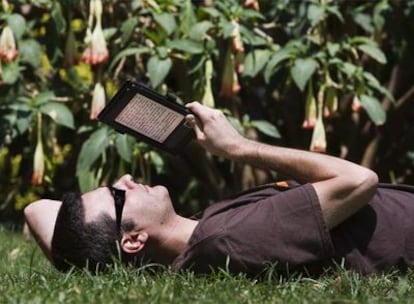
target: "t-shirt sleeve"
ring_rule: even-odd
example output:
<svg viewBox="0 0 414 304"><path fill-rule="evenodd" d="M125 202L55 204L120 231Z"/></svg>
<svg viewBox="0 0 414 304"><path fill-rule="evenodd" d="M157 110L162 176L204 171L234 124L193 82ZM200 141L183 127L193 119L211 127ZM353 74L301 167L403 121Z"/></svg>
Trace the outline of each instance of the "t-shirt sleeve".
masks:
<svg viewBox="0 0 414 304"><path fill-rule="evenodd" d="M329 231L324 221L321 208L318 197L314 188L311 184L307 184L285 191L260 202L260 204L270 204L268 212L274 216L274 221L270 222L268 229L274 229L277 233L277 238L279 247L278 254L281 258L294 265L303 264L310 264L332 257L334 253L334 249Z"/></svg>

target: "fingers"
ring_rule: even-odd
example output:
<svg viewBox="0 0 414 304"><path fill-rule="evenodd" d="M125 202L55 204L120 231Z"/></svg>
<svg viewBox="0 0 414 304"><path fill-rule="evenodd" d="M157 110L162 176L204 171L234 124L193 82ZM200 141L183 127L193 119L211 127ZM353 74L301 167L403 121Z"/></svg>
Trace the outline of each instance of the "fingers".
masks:
<svg viewBox="0 0 414 304"><path fill-rule="evenodd" d="M196 135L197 139L199 139L199 140L204 138L204 134L202 130L202 128L197 121L197 120L193 114L190 114L186 116L186 119L188 123L193 129Z"/></svg>
<svg viewBox="0 0 414 304"><path fill-rule="evenodd" d="M205 106L201 104L198 102L193 102L186 104L186 106L192 113L194 113L197 118L200 119L203 124L204 124L207 119L213 115L216 110Z"/></svg>

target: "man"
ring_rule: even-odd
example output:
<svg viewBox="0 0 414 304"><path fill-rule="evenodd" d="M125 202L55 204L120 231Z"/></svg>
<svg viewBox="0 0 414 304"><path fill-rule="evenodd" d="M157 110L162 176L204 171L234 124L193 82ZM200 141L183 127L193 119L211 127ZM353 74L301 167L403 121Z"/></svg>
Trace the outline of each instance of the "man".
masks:
<svg viewBox="0 0 414 304"><path fill-rule="evenodd" d="M234 273L245 273L252 276L261 275L271 264L282 274L299 272L311 275L318 275L339 263L361 273L378 273L395 267L405 269L413 266L414 252L414 195L409 185L394 190L392 185L378 186L378 176L370 170L341 159L325 155L267 145L249 140L239 135L220 111L211 109L195 102L187 105L192 114L186 118L194 130L199 143L210 153L233 160L275 170L296 180L299 184L287 188L274 185L264 186L214 204L209 207L197 217L185 218L176 214L166 188L162 186L151 187L135 183L129 175L125 175L111 187L102 187L81 195L71 194L65 197L62 204L48 200L42 200L29 205L25 210L26 219L43 250L57 268L63 270L69 269L72 265L97 270L103 269L117 257L127 263L147 258L155 262L170 265L174 270L191 269L199 274L222 268Z"/></svg>

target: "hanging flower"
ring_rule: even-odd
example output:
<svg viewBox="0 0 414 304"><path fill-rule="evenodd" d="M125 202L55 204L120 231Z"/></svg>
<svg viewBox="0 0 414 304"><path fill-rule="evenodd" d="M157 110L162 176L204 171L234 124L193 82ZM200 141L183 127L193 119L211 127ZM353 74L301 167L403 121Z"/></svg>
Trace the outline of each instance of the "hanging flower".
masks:
<svg viewBox="0 0 414 304"><path fill-rule="evenodd" d="M65 50L63 65L64 67L69 68L76 64L77 51L76 50L76 42L73 30L71 25L69 23L69 28L66 39Z"/></svg>
<svg viewBox="0 0 414 304"><path fill-rule="evenodd" d="M2 65L0 60L0 86L3 85L3 81L2 74L3 74L2 69Z"/></svg>
<svg viewBox="0 0 414 304"><path fill-rule="evenodd" d="M240 26L238 22L234 20L232 20L233 29L232 31L231 38L231 42L232 50L234 54L240 52L244 52L244 46L241 35L240 30Z"/></svg>
<svg viewBox="0 0 414 304"><path fill-rule="evenodd" d="M94 88L92 100L90 115L90 120L95 120L99 114L105 106L106 100L104 87L99 83L96 83Z"/></svg>
<svg viewBox="0 0 414 304"><path fill-rule="evenodd" d="M317 119L317 109L316 100L313 93L313 86L311 81L310 80L308 87L308 92L306 100L305 109L305 118L303 122L302 127L306 129L310 129L314 127Z"/></svg>
<svg viewBox="0 0 414 304"><path fill-rule="evenodd" d="M259 11L259 5L258 0L245 0L243 6L246 8L250 8L254 10Z"/></svg>
<svg viewBox="0 0 414 304"><path fill-rule="evenodd" d="M226 98L233 98L237 95L240 90L240 86L238 81L238 77L235 68L234 56L229 48L226 54L222 79L221 90L219 95Z"/></svg>
<svg viewBox="0 0 414 304"><path fill-rule="evenodd" d="M234 27L231 36L231 48L232 52L234 55L235 69L238 74L239 74L243 73L244 69L244 46L240 31L240 26L238 22L234 20L233 19L232 23Z"/></svg>
<svg viewBox="0 0 414 304"><path fill-rule="evenodd" d="M205 64L205 78L204 93L201 102L203 105L214 108L215 104L214 97L212 91L211 85L211 81L213 70L213 65L211 59L208 59Z"/></svg>
<svg viewBox="0 0 414 304"><path fill-rule="evenodd" d="M311 151L325 153L327 145L325 129L324 124L322 119L322 115L318 115L318 118L315 125L312 136L310 148Z"/></svg>
<svg viewBox="0 0 414 304"><path fill-rule="evenodd" d="M327 143L326 138L325 129L322 116L324 103L325 88L326 87L322 86L319 91L318 94L318 113L316 123L313 132L311 142L310 150L315 152L319 152L323 153L326 152Z"/></svg>
<svg viewBox="0 0 414 304"><path fill-rule="evenodd" d="M33 167L32 182L33 185L41 185L43 181L43 179L45 168L45 159L42 142L41 137L41 118L42 118L40 113L38 113L37 120L38 125L37 126L37 142L34 155Z"/></svg>
<svg viewBox="0 0 414 304"><path fill-rule="evenodd" d="M336 88L332 87L328 87L326 90L326 95L324 107L324 116L327 117L328 117L334 114L338 109L338 99L337 92Z"/></svg>
<svg viewBox="0 0 414 304"><path fill-rule="evenodd" d="M5 26L1 34L0 39L0 58L7 62L13 61L18 55L18 51L17 50L15 41L12 30L9 26Z"/></svg>
<svg viewBox="0 0 414 304"><path fill-rule="evenodd" d="M92 11L90 16L94 13L96 17L96 24L94 29L92 33L90 31L91 26L88 26L87 33L85 38L85 42L87 46L82 55L81 60L89 64L96 65L101 63L107 60L109 56L109 53L106 42L103 32L102 27L102 0L91 0L90 8Z"/></svg>
<svg viewBox="0 0 414 304"><path fill-rule="evenodd" d="M351 109L352 107L352 111L357 113L361 112L362 106L358 96L356 95L354 95L352 102Z"/></svg>

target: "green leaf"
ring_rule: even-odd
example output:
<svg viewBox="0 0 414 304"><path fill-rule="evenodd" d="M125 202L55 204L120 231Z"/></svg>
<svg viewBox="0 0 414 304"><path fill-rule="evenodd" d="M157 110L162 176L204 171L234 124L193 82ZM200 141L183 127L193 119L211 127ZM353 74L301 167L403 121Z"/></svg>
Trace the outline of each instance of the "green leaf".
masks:
<svg viewBox="0 0 414 304"><path fill-rule="evenodd" d="M386 58L383 52L377 47L373 45L367 44L357 45L358 49L359 49L371 57L378 62L384 64L387 62Z"/></svg>
<svg viewBox="0 0 414 304"><path fill-rule="evenodd" d="M271 79L270 78L278 69L279 64L283 61L288 59L291 58L292 54L291 53L291 49L282 49L273 54L272 56L268 63L267 63L264 74L265 81L267 82Z"/></svg>
<svg viewBox="0 0 414 304"><path fill-rule="evenodd" d="M20 58L22 62L25 62L30 64L33 68L37 68L40 66L41 56L42 50L40 45L36 40L30 39L28 40L24 40L20 42L19 46Z"/></svg>
<svg viewBox="0 0 414 304"><path fill-rule="evenodd" d="M358 13L354 15L354 21L363 28L366 32L371 33L374 31L373 25L372 24L372 20L370 16L366 14L360 13Z"/></svg>
<svg viewBox="0 0 414 304"><path fill-rule="evenodd" d="M66 21L63 15L61 6L59 2L60 1L54 1L53 4L52 8L51 15L55 23L56 27L56 28L60 34L61 34L65 33L66 29Z"/></svg>
<svg viewBox="0 0 414 304"><path fill-rule="evenodd" d="M366 44L370 45L377 46L376 42L370 38L362 36L355 36L349 39L349 40L351 44Z"/></svg>
<svg viewBox="0 0 414 304"><path fill-rule="evenodd" d="M157 173L158 174L162 173L164 169L164 161L162 157L156 152L154 151L150 151L148 154L150 160L152 165L154 165L155 168Z"/></svg>
<svg viewBox="0 0 414 304"><path fill-rule="evenodd" d="M26 23L25 19L22 15L18 14L12 14L7 16L7 22L8 24L11 28L16 39L19 40L23 35L25 31L26 27Z"/></svg>
<svg viewBox="0 0 414 304"><path fill-rule="evenodd" d="M338 43L334 43L328 42L327 44L327 48L328 52L331 57L335 57L337 53L340 49L340 45Z"/></svg>
<svg viewBox="0 0 414 304"><path fill-rule="evenodd" d="M259 49L248 53L245 59L244 65L245 65L244 71L243 75L249 77L255 77L263 68L269 60L270 57L272 53L270 50L265 50Z"/></svg>
<svg viewBox="0 0 414 304"><path fill-rule="evenodd" d="M168 41L167 47L192 54L199 54L203 52L203 44L197 41L195 41L187 39L180 39L178 40Z"/></svg>
<svg viewBox="0 0 414 304"><path fill-rule="evenodd" d="M382 107L380 103L375 97L366 95L361 95L360 98L361 104L362 106L365 110L370 118L377 126L380 125L384 124L386 120L386 113Z"/></svg>
<svg viewBox="0 0 414 304"><path fill-rule="evenodd" d="M128 135L118 133L116 136L115 143L116 148L120 156L126 161L130 163L131 161L132 152L131 149L131 145L128 139L129 139Z"/></svg>
<svg viewBox="0 0 414 304"><path fill-rule="evenodd" d="M230 38L232 36L235 26L231 21L225 21L224 23L223 21L222 28L223 34L223 38Z"/></svg>
<svg viewBox="0 0 414 304"><path fill-rule="evenodd" d="M1 76L4 83L10 85L16 83L19 78L20 78L23 68L18 65L17 62L11 62L7 64L3 64L2 69L2 74Z"/></svg>
<svg viewBox="0 0 414 304"><path fill-rule="evenodd" d="M168 13L164 13L162 14L154 14L154 18L157 23L163 28L165 32L169 35L174 32L177 26L174 16Z"/></svg>
<svg viewBox="0 0 414 304"><path fill-rule="evenodd" d="M121 36L121 46L124 46L126 43L130 38L138 23L138 18L136 17L132 17L123 22L121 26L121 31L122 35Z"/></svg>
<svg viewBox="0 0 414 304"><path fill-rule="evenodd" d="M214 18L220 17L221 16L221 12L215 8L213 7L202 7L201 10L202 11Z"/></svg>
<svg viewBox="0 0 414 304"><path fill-rule="evenodd" d="M263 37L259 35L258 35L250 29L242 25L240 25L240 32L243 39L243 40L252 46L264 46L268 44L268 41Z"/></svg>
<svg viewBox="0 0 414 304"><path fill-rule="evenodd" d="M74 129L74 120L73 115L69 108L65 105L60 103L54 102L50 102L40 107L40 111L45 114L49 116L58 124L67 127L71 129Z"/></svg>
<svg viewBox="0 0 414 304"><path fill-rule="evenodd" d="M279 138L281 137L280 133L276 127L267 121L263 120L254 120L250 122L252 126L253 126L263 133L271 137L275 138Z"/></svg>
<svg viewBox="0 0 414 304"><path fill-rule="evenodd" d="M391 102L395 102L395 98L394 97L389 90L382 86L375 76L368 72L363 72L363 75L364 77L367 81L369 86L387 97Z"/></svg>
<svg viewBox="0 0 414 304"><path fill-rule="evenodd" d="M299 58L300 59L296 59L291 70L291 74L293 79L300 90L303 91L307 83L315 71L318 64L317 63L314 59L310 58L303 59Z"/></svg>
<svg viewBox="0 0 414 304"><path fill-rule="evenodd" d="M150 52L150 49L147 47L139 47L137 48L131 48L125 49L117 54L113 60L112 61L109 67L109 71L110 69L111 71L118 62L120 60L124 57L134 55L138 55L144 53Z"/></svg>
<svg viewBox="0 0 414 304"><path fill-rule="evenodd" d="M19 115L16 122L16 127L20 135L24 133L28 130L32 123L34 115L33 116L33 112L31 113L27 113L23 115Z"/></svg>
<svg viewBox="0 0 414 304"><path fill-rule="evenodd" d="M307 13L307 17L311 24L313 26L317 24L323 19L325 12L325 11L324 7L320 6L321 5L310 4Z"/></svg>
<svg viewBox="0 0 414 304"><path fill-rule="evenodd" d="M180 22L180 32L184 35L188 35L192 27L196 24L197 20L197 19L195 15L195 11L193 7L192 2L191 0L184 0L185 2L181 13L179 18Z"/></svg>
<svg viewBox="0 0 414 304"><path fill-rule="evenodd" d="M80 190L83 193L90 191L98 187L99 185L99 176L98 178L93 170L82 170L78 172L77 171L78 182Z"/></svg>
<svg viewBox="0 0 414 304"><path fill-rule="evenodd" d="M106 127L102 127L94 132L83 144L78 157L76 170L76 174L78 177L81 171L89 170L92 165L106 149L109 142L108 134L108 130Z"/></svg>
<svg viewBox="0 0 414 304"><path fill-rule="evenodd" d="M158 87L164 80L168 74L172 66L172 61L170 58L162 59L156 56L152 56L149 60L147 64L147 70L148 76L150 79L151 83L154 88Z"/></svg>
<svg viewBox="0 0 414 304"><path fill-rule="evenodd" d="M103 29L103 34L104 36L106 41L108 41L117 33L118 29L114 27L109 27L111 28L107 28Z"/></svg>
<svg viewBox="0 0 414 304"><path fill-rule="evenodd" d="M357 67L353 64L346 62L342 62L342 64L340 64L340 70L342 71L349 77L353 76L356 72L357 71Z"/></svg>
<svg viewBox="0 0 414 304"><path fill-rule="evenodd" d="M344 19L338 8L338 6L334 5L335 6L328 5L326 8L327 11L334 15L343 23L344 21Z"/></svg>
<svg viewBox="0 0 414 304"><path fill-rule="evenodd" d="M33 99L33 104L38 107L43 105L51 100L56 95L51 91L45 91L36 95Z"/></svg>
<svg viewBox="0 0 414 304"><path fill-rule="evenodd" d="M194 40L202 40L206 37L207 33L213 26L213 24L209 21L203 21L196 24L191 28L189 33L189 37Z"/></svg>

